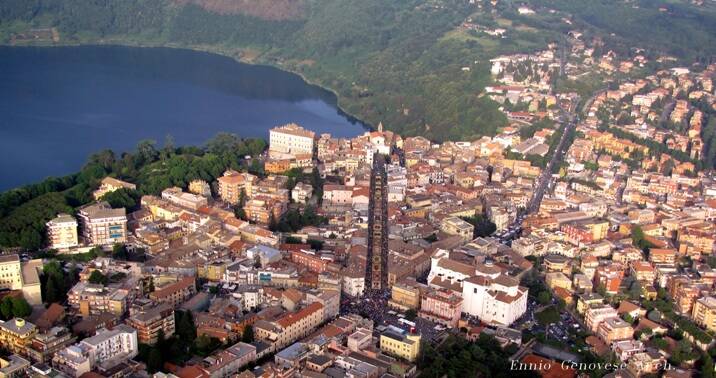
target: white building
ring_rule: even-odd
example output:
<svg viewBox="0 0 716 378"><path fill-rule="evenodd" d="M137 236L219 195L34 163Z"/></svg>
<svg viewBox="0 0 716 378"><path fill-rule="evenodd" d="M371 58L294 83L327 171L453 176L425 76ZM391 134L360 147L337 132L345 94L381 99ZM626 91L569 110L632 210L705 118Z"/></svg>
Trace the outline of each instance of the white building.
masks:
<svg viewBox="0 0 716 378"><path fill-rule="evenodd" d="M311 197L313 193L313 187L309 184L307 184L300 182L296 184L291 193L292 200L296 203L300 203L303 204L307 202Z"/></svg>
<svg viewBox="0 0 716 378"><path fill-rule="evenodd" d="M313 154L314 147L315 133L305 129L296 124L293 123L274 128L270 130L269 141L269 152L272 156L284 154L288 155L305 154Z"/></svg>
<svg viewBox="0 0 716 378"><path fill-rule="evenodd" d="M68 214L61 213L55 218L46 223L49 246L51 248L62 250L71 248L78 245L78 231L77 233L78 224L75 218Z"/></svg>
<svg viewBox="0 0 716 378"><path fill-rule="evenodd" d="M483 322L508 326L520 317L526 312L528 292L527 288L519 286L518 281L505 275L501 275L493 279L486 276L477 276L469 278L463 281L463 312L476 316Z"/></svg>
<svg viewBox="0 0 716 378"><path fill-rule="evenodd" d="M428 278L428 283L431 283L436 278L442 281L447 280L451 284L458 284L462 287L462 282L466 279L476 274L475 266L463 262L450 259L448 250L439 249L431 256L431 266Z"/></svg>
<svg viewBox="0 0 716 378"><path fill-rule="evenodd" d="M196 210L203 206L207 206L208 202L207 198L203 196L195 194L184 192L181 188L177 187L170 187L161 192L161 197L176 205L194 210Z"/></svg>
<svg viewBox="0 0 716 378"><path fill-rule="evenodd" d="M342 280L342 291L350 296L355 297L362 296L365 288L365 279L364 274L357 272L352 271L344 273Z"/></svg>
<svg viewBox="0 0 716 378"><path fill-rule="evenodd" d="M129 326L121 324L110 330L99 330L96 335L83 340L79 343L58 351L53 358L53 365L66 374L77 377L97 366L102 366L106 368L110 368L123 361L134 358L138 353L138 343L136 330Z"/></svg>

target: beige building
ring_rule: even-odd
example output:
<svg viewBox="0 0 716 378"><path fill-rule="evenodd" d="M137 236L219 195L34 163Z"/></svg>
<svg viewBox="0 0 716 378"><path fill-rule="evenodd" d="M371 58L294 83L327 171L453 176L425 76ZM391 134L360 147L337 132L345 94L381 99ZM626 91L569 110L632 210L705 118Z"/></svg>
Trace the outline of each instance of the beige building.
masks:
<svg viewBox="0 0 716 378"><path fill-rule="evenodd" d="M692 314L693 320L699 325L711 331L716 331L716 297L704 297L698 299L694 304Z"/></svg>
<svg viewBox="0 0 716 378"><path fill-rule="evenodd" d="M106 177L101 181L100 186L97 190L93 192L93 196L95 200L99 200L106 194L117 190L122 189L136 190L136 185L126 182L117 179L112 177Z"/></svg>
<svg viewBox="0 0 716 378"><path fill-rule="evenodd" d="M22 263L21 262L18 255L4 255L0 256L0 288L15 290L21 290L28 303L32 305L38 305L42 303L40 283L38 269L41 269L43 265L41 259L37 259Z"/></svg>
<svg viewBox="0 0 716 378"><path fill-rule="evenodd" d="M173 307L167 303L163 303L152 308L138 312L130 316L127 320L127 324L136 329L139 342L145 344L153 344L157 342L159 333L161 330L167 338L172 336L175 332L175 319Z"/></svg>
<svg viewBox="0 0 716 378"><path fill-rule="evenodd" d="M61 213L55 218L46 223L49 247L54 249L63 250L77 246L79 244L77 228L78 228L78 224L75 218L68 214Z"/></svg>
<svg viewBox="0 0 716 378"><path fill-rule="evenodd" d="M320 325L324 318L324 306L319 302L315 302L295 312L290 312L285 314L275 321L271 322L260 320L254 324L254 330L257 338L272 344L273 350L277 351L289 345L295 341L308 335Z"/></svg>
<svg viewBox="0 0 716 378"><path fill-rule="evenodd" d="M0 346L12 353L26 355L26 350L35 334L37 333L37 329L35 325L20 318L15 318L4 322L0 322Z"/></svg>
<svg viewBox="0 0 716 378"><path fill-rule="evenodd" d="M460 236L463 240L468 241L473 240L474 230L474 226L471 224L457 217L448 217L443 219L440 225L440 230L450 235L455 235Z"/></svg>
<svg viewBox="0 0 716 378"><path fill-rule="evenodd" d="M184 192L181 188L177 187L172 187L164 190L161 194L162 198L178 206L191 209L196 210L203 206L208 206L208 201L206 197L200 195Z"/></svg>
<svg viewBox="0 0 716 378"><path fill-rule="evenodd" d="M388 304L391 307L399 309L399 310L418 309L420 305L420 290L416 287L400 282L396 282L391 289L391 298Z"/></svg>
<svg viewBox="0 0 716 378"><path fill-rule="evenodd" d="M609 318L601 322L598 328L597 335L608 345L616 341L625 340L630 340L633 338L634 330L630 324L620 318L616 317L614 318Z"/></svg>
<svg viewBox="0 0 716 378"><path fill-rule="evenodd" d="M548 287L553 290L559 287L571 291L572 289L572 282L564 273L560 272L551 272L546 274L546 278L545 280Z"/></svg>
<svg viewBox="0 0 716 378"><path fill-rule="evenodd" d="M126 208L113 209L107 202L98 202L80 208L78 214L82 231L82 238L84 243L95 246L108 246L117 243L125 243L127 239L127 225Z"/></svg>
<svg viewBox="0 0 716 378"><path fill-rule="evenodd" d="M248 173L241 173L231 170L227 170L223 175L223 176L217 179L218 185L218 193L222 201L235 205L239 203L243 190L246 200L251 196L253 187L258 180L257 177Z"/></svg>
<svg viewBox="0 0 716 378"><path fill-rule="evenodd" d="M104 312L112 314L119 317L123 315L127 308L127 298L129 294L127 290L105 287L100 284L94 284L86 282L78 282L68 293L68 304L82 316L96 315Z"/></svg>
<svg viewBox="0 0 716 378"><path fill-rule="evenodd" d="M193 194L200 195L206 197L211 197L211 190L210 186L206 181L197 179L190 182L188 187L188 191Z"/></svg>
<svg viewBox="0 0 716 378"><path fill-rule="evenodd" d="M271 129L269 133L269 154L276 155L286 154L290 155L301 154L313 154L315 137L315 133L305 129L293 123Z"/></svg>

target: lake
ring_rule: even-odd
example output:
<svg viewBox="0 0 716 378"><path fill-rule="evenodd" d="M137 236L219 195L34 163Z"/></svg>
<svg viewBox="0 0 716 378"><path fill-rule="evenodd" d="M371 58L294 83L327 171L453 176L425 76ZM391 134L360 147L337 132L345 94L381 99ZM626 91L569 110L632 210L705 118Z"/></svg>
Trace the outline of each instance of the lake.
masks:
<svg viewBox="0 0 716 378"><path fill-rule="evenodd" d="M268 130L278 125L294 122L319 133L329 132L335 136L346 137L358 135L364 130L363 125L350 119L337 108L335 95L321 88L308 84L296 75L270 67L249 65L216 54L169 48L140 48L113 46L84 46L74 47L0 47L0 191L41 180L48 176L61 176L77 171L91 153L107 148L120 152L132 150L141 139L154 139L160 147L170 134L176 145L201 145L219 132L231 132L243 137L260 137L268 139Z"/></svg>

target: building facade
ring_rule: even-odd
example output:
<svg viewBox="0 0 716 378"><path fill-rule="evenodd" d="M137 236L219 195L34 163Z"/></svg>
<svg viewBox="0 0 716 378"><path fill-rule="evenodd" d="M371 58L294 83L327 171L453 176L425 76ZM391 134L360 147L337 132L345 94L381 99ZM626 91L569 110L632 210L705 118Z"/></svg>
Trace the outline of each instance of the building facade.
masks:
<svg viewBox="0 0 716 378"><path fill-rule="evenodd" d="M110 246L119 243L125 243L127 240L127 224L126 209L122 208L116 209L111 208L107 202L101 202L83 206L78 213L79 223L81 226L81 233L83 242L88 245L97 246Z"/></svg>
<svg viewBox="0 0 716 378"><path fill-rule="evenodd" d="M55 218L46 223L49 247L54 249L63 250L75 247L79 244L77 227L78 229L78 224L75 218L68 214L61 213Z"/></svg>

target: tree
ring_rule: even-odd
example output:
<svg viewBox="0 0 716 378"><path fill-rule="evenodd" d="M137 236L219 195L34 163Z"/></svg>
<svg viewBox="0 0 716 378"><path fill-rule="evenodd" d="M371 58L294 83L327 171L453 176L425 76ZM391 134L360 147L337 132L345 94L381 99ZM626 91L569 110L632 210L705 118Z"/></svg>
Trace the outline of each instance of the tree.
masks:
<svg viewBox="0 0 716 378"><path fill-rule="evenodd" d="M120 188L120 189L106 193L101 199L108 202L112 208L125 208L131 211L136 210L139 206L140 193L136 190L124 188Z"/></svg>
<svg viewBox="0 0 716 378"><path fill-rule="evenodd" d="M61 299L61 295L58 294L58 289L56 285L54 277L50 276L47 280L45 287L45 294L44 296L46 303L58 303Z"/></svg>
<svg viewBox="0 0 716 378"><path fill-rule="evenodd" d="M32 308L29 304L24 297L19 297L15 298L12 298L12 313L14 317L23 318L28 317L32 312Z"/></svg>
<svg viewBox="0 0 716 378"><path fill-rule="evenodd" d="M118 243L113 246L112 255L113 258L123 260L127 260L129 257L129 253L125 245L120 243Z"/></svg>
<svg viewBox="0 0 716 378"><path fill-rule="evenodd" d="M417 312L413 309L408 309L405 313L405 318L410 321L414 321L417 316Z"/></svg>
<svg viewBox="0 0 716 378"><path fill-rule="evenodd" d="M142 140L137 144L136 151L137 156L141 164L145 164L150 163L156 160L158 156L158 153L155 147L157 142L153 140Z"/></svg>
<svg viewBox="0 0 716 378"><path fill-rule="evenodd" d="M638 300L641 296L642 288L641 284L639 281L635 281L630 285L629 290L629 294L630 298L634 300Z"/></svg>
<svg viewBox="0 0 716 378"><path fill-rule="evenodd" d="M716 378L715 368L713 359L708 353L704 353L702 358L701 375L702 378Z"/></svg>
<svg viewBox="0 0 716 378"><path fill-rule="evenodd" d="M106 285L108 283L108 279L103 273L98 270L93 270L88 280L90 283Z"/></svg>
<svg viewBox="0 0 716 378"><path fill-rule="evenodd" d="M162 370L163 366L163 361L162 354L159 348L154 347L150 350L147 362L147 367L150 373L153 373Z"/></svg>
<svg viewBox="0 0 716 378"><path fill-rule="evenodd" d="M254 341L254 333L253 328L251 325L247 325L244 329L242 335L242 341L246 343L250 343Z"/></svg>
<svg viewBox="0 0 716 378"><path fill-rule="evenodd" d="M13 317L13 311L12 298L8 296L6 296L0 303L0 315L2 316L3 320L7 320Z"/></svg>
<svg viewBox="0 0 716 378"><path fill-rule="evenodd" d="M195 340L197 335L192 313L189 311L177 311L175 316L179 318L178 319L176 328L176 332L180 339L186 342L190 343Z"/></svg>
<svg viewBox="0 0 716 378"><path fill-rule="evenodd" d="M554 306L550 306L535 314L537 320L541 325L546 326L555 323L559 321L559 313Z"/></svg>
<svg viewBox="0 0 716 378"><path fill-rule="evenodd" d="M546 291L540 291L537 297L538 302L543 305L545 305L551 302L551 295Z"/></svg>

